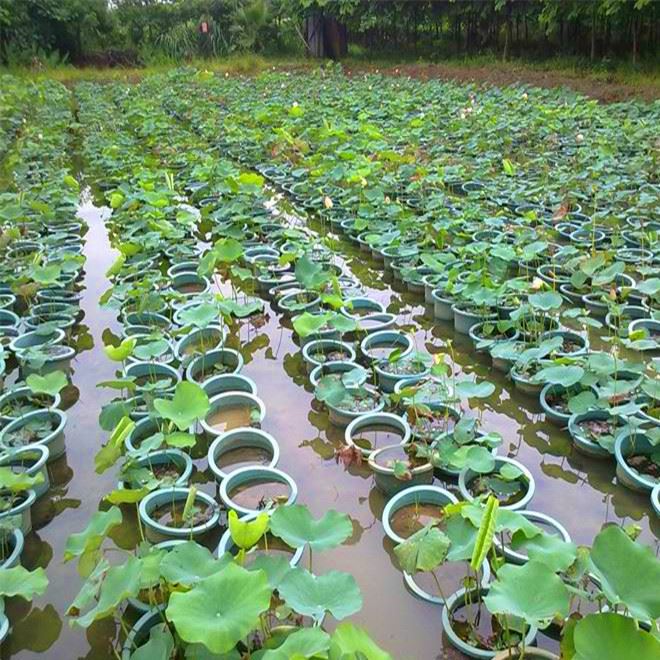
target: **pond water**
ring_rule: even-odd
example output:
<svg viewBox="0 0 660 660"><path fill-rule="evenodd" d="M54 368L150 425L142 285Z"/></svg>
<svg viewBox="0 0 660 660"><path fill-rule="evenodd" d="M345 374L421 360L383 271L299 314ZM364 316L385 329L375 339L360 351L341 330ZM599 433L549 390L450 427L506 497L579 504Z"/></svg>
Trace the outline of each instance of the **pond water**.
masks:
<svg viewBox="0 0 660 660"><path fill-rule="evenodd" d="M282 452L278 467L289 473L298 484L300 502L308 505L316 517L331 508L350 514L354 531L345 546L313 556L315 573L336 569L353 573L364 595L364 607L352 620L367 627L375 640L396 658L435 659L464 657L443 642L439 606L418 599L407 590L393 554L393 544L385 535L380 521L385 500L376 489L366 463L346 470L335 459L335 451L343 446L343 430L329 424L327 412L315 401L299 346L294 341L289 322L267 305L265 314L241 321L233 327L228 344L240 350L246 363L242 373L254 380L268 413L260 426L278 440ZM114 658L109 642L120 633L111 618L92 626L88 631L69 628L65 612L81 586L74 562L62 563L67 535L83 529L99 506L101 495L113 489L116 477L111 470L99 476L94 470L94 456L106 437L97 423L101 406L112 398L112 390L97 389L96 382L114 378L114 366L103 353L103 337L120 330L115 314L98 308L98 300L110 284L104 274L118 254L111 248L103 221L110 210L96 207L86 198L78 213L89 224L84 250L87 260L82 307L85 316L74 338L79 352L72 364L74 385L64 393L68 416L66 455L49 466L52 487L34 509L34 533L27 537L23 563L30 568L41 566L47 569L51 585L44 596L29 604L14 598L7 609L14 630L2 648L2 658L45 658L57 660ZM452 355L455 371L491 380L497 391L474 412L482 416L484 429L500 432L505 440L499 454L520 460L536 479L536 494L529 507L559 519L577 543L589 543L605 522L640 525L642 540L657 549L660 523L651 511L648 497L616 485L614 462L590 459L574 452L568 433L545 419L537 400L514 391L512 383L472 351L468 339L454 333L452 325L435 322L420 296L410 294L389 282L380 265L343 239L338 262L359 279L367 296L384 303L387 312L396 314L399 327L414 334L416 349ZM195 485L214 496L216 487L204 458L196 460ZM138 537L134 526L127 523L112 536L120 547L131 548ZM240 494L254 504L257 489ZM424 588L432 589L432 582L420 577ZM435 481L455 492L456 486ZM220 288L228 292L228 283L220 283ZM128 508L124 518L132 518Z"/></svg>

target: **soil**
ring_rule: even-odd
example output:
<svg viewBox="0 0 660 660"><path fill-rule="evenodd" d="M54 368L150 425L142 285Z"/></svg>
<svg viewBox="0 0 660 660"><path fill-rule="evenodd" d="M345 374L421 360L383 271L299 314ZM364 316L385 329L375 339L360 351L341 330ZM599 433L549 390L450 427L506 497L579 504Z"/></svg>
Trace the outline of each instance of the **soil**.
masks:
<svg viewBox="0 0 660 660"><path fill-rule="evenodd" d="M653 460L652 456L647 454L634 454L626 457L626 464L640 474L656 480L660 480L660 466L657 462Z"/></svg>
<svg viewBox="0 0 660 660"><path fill-rule="evenodd" d="M487 610L482 606L476 616L472 615L477 606L472 606L469 611L465 608L460 608L452 614L451 626L455 633L466 643L477 648L488 650L501 650L510 645L515 646L515 641L519 641L519 634L511 632L516 636L516 640L511 644L507 644L505 640L505 632L496 616L488 616Z"/></svg>
<svg viewBox="0 0 660 660"><path fill-rule="evenodd" d="M415 422L412 426L412 432L416 437L429 442L442 433L451 431L454 427L456 422L452 416L441 412L437 413L430 417L424 416L418 416Z"/></svg>
<svg viewBox="0 0 660 660"><path fill-rule="evenodd" d="M438 505L428 504L413 505L403 507L395 512L390 521L391 528L400 536L404 538L408 538L428 524L437 524L441 522L443 518L442 510Z"/></svg>
<svg viewBox="0 0 660 660"><path fill-rule="evenodd" d="M507 63L503 69L497 62L490 65L478 66L469 66L454 64L407 64L378 68L372 65L357 65L347 70L347 75L378 71L384 75L410 77L421 80L440 79L461 82L473 82L481 84L485 87L512 85L522 83L544 88L568 87L580 93L605 103L613 103L636 99L651 102L658 99L660 95L660 83L653 85L648 84L638 85L617 82L611 79L601 81L580 73L570 74L565 72L536 70Z"/></svg>
<svg viewBox="0 0 660 660"><path fill-rule="evenodd" d="M333 361L342 361L346 360L350 357L347 353L337 350L338 351L324 352L320 351L311 355L312 359L314 359L317 363L321 363Z"/></svg>
<svg viewBox="0 0 660 660"><path fill-rule="evenodd" d="M193 507L192 514L188 519L184 519L183 514L185 505L185 501L175 501L174 503L169 502L158 507L150 513L150 517L155 521L165 526L173 528L186 528L193 527L204 524L210 520L213 512L211 507L204 505L200 506L196 505Z"/></svg>
<svg viewBox="0 0 660 660"><path fill-rule="evenodd" d="M384 373L399 375L415 375L424 372L426 368L423 364L415 360L410 360L402 359L391 363L386 361L380 364L379 367Z"/></svg>
<svg viewBox="0 0 660 660"><path fill-rule="evenodd" d="M371 412L377 407L380 397L375 393L366 391L363 395L353 392L342 399L342 400L336 407L337 409L353 413L364 412Z"/></svg>
<svg viewBox="0 0 660 660"><path fill-rule="evenodd" d="M501 506L510 506L523 499L527 491L524 483L518 480L505 481L496 475L481 475L472 480L468 487L473 496L486 495L494 495L499 501Z"/></svg>
<svg viewBox="0 0 660 660"><path fill-rule="evenodd" d="M586 438L598 443L600 438L613 435L613 431L616 426L613 422L604 420L586 420L578 423L578 426L583 432Z"/></svg>

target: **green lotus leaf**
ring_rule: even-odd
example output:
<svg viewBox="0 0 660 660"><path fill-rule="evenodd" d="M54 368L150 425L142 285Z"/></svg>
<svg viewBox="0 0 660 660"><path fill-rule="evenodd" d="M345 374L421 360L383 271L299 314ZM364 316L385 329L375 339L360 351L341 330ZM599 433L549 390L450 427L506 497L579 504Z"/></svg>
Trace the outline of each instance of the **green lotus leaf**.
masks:
<svg viewBox="0 0 660 660"><path fill-rule="evenodd" d="M177 384L173 399L154 399L154 406L157 412L165 419L173 422L180 431L185 431L195 422L205 417L209 409L209 399L207 394L198 384L186 381L182 381Z"/></svg>
<svg viewBox="0 0 660 660"><path fill-rule="evenodd" d="M622 660L626 658L637 660L656 660L660 655L660 641L651 634L639 629L633 619L619 614L611 613L589 614L576 624L573 633L573 641L575 652L572 660Z"/></svg>
<svg viewBox="0 0 660 660"><path fill-rule="evenodd" d="M392 660L392 656L378 647L375 642L371 639L366 631L347 622L338 625L331 638L328 660L341 660L363 658L368 658L368 660Z"/></svg>
<svg viewBox="0 0 660 660"><path fill-rule="evenodd" d="M26 378L26 384L34 394L46 394L53 397L59 393L69 383L66 374L61 371L54 371L45 375L31 374Z"/></svg>
<svg viewBox="0 0 660 660"><path fill-rule="evenodd" d="M407 538L404 542L397 545L394 550L395 554L402 569L408 573L412 574L422 571L431 571L435 569L445 561L451 542L450 538L442 531L436 527L429 524Z"/></svg>
<svg viewBox="0 0 660 660"><path fill-rule="evenodd" d="M219 571L201 581L189 591L184 593L176 592L171 595L166 612L167 619L175 625L178 634L185 642L202 644L213 653L226 653L230 651L253 630L259 626L260 616L270 606L271 592L266 575L262 571L250 572L233 563L229 563Z"/></svg>
<svg viewBox="0 0 660 660"><path fill-rule="evenodd" d="M601 531L594 540L590 557L594 573L601 582L601 587L608 600L612 603L625 605L633 617L645 620L654 620L660 618L660 561L650 548L635 542L619 526L611 525Z"/></svg>
<svg viewBox="0 0 660 660"><path fill-rule="evenodd" d="M353 533L353 527L349 517L334 510L329 510L318 520L314 519L306 506L294 504L286 507L278 507L271 516L270 527L273 534L283 540L290 546L296 548L308 544L312 550L323 550L335 547L343 543Z"/></svg>
<svg viewBox="0 0 660 660"><path fill-rule="evenodd" d="M20 565L10 568L3 568L0 572L0 596L7 597L18 596L27 600L31 600L36 596L44 594L49 582L44 569L40 567L33 571L29 571Z"/></svg>
<svg viewBox="0 0 660 660"><path fill-rule="evenodd" d="M117 347L110 345L104 345L104 352L109 359L116 362L123 362L131 355L137 343L137 339L133 337L128 337L121 342Z"/></svg>
<svg viewBox="0 0 660 660"><path fill-rule="evenodd" d="M109 568L103 577L95 606L85 614L73 619L73 623L86 629L95 621L103 618L113 613L120 604L127 599L136 596L140 588L140 582L142 563L137 557L129 557L124 564Z"/></svg>
<svg viewBox="0 0 660 660"><path fill-rule="evenodd" d="M327 611L335 618L340 620L355 613L362 608L362 596L353 576L346 572L333 571L317 576L302 568L294 568L283 578L278 590L280 595L289 606L299 614L309 616L320 622Z"/></svg>
<svg viewBox="0 0 660 660"><path fill-rule="evenodd" d="M231 559L230 557L218 559L206 548L193 541L188 541L173 547L160 562L160 571L163 577L170 583L192 586L221 570Z"/></svg>
<svg viewBox="0 0 660 660"><path fill-rule="evenodd" d="M281 645L277 649L268 650L261 656L261 660L289 660L300 657L305 658L313 658L327 651L330 646L330 636L324 631L317 627L311 628L303 628L289 635Z"/></svg>
<svg viewBox="0 0 660 660"><path fill-rule="evenodd" d="M568 614L569 600L569 592L561 579L547 565L535 560L531 560L520 566L505 564L499 569L496 580L490 584L489 592L484 598L484 602L491 613L521 618L529 624L544 628L557 615L564 617Z"/></svg>
<svg viewBox="0 0 660 660"><path fill-rule="evenodd" d="M478 383L471 381L458 381L455 388L457 396L469 399L476 398L487 398L493 394L495 390L495 385L487 381L483 381Z"/></svg>

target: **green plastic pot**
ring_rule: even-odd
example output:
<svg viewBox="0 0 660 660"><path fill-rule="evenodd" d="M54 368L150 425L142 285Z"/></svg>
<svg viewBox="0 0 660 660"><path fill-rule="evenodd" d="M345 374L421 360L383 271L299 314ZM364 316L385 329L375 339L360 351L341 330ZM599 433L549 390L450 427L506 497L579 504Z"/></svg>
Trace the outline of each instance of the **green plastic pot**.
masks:
<svg viewBox="0 0 660 660"><path fill-rule="evenodd" d="M4 450L0 455L0 467L11 467L13 472L22 472L33 478L41 472L43 480L41 484L37 485L33 488L38 499L47 493L50 487L50 479L47 464L49 460L50 452L47 445L39 444L33 444L9 450Z"/></svg>
<svg viewBox="0 0 660 660"><path fill-rule="evenodd" d="M280 452L279 445L273 436L262 430L249 427L241 427L224 433L216 438L209 447L207 457L209 466L217 482L221 483L232 470L223 469L218 462L219 458L225 453L246 448L255 448L265 451L269 456L269 461L265 467L276 467L279 460Z"/></svg>
<svg viewBox="0 0 660 660"><path fill-rule="evenodd" d="M66 450L65 444L64 431L67 421L67 417L66 413L58 409L50 409L46 410L38 410L27 414L14 420L0 431L0 448L6 451L22 447L37 445L42 445L48 448L49 452L48 463L52 462L64 454ZM16 446L11 443L10 433L17 431L31 422L42 420L47 419L52 421L55 425L54 429L48 435L32 445L20 445Z"/></svg>
<svg viewBox="0 0 660 660"><path fill-rule="evenodd" d="M209 520L197 525L186 527L173 527L162 524L150 517L154 510L160 506L176 502L185 502L190 492L190 487L172 487L153 491L144 497L139 504L139 515L147 540L154 544L162 541L179 539L200 540L219 524L220 508L214 499L202 491L197 491L195 495L195 501L200 501L210 509L211 513Z"/></svg>
<svg viewBox="0 0 660 660"><path fill-rule="evenodd" d="M368 464L374 475L374 481L377 488L388 498L402 490L412 486L423 485L430 485L433 481L433 467L430 462L415 467L408 472L410 478L405 480L396 477L395 473L393 468L386 464L388 454L392 454L396 450L400 449L401 445L390 445L371 452L368 458Z"/></svg>
<svg viewBox="0 0 660 660"><path fill-rule="evenodd" d="M540 512L528 510L523 510L518 513L530 522L541 527L543 531L552 535L567 543L571 543L571 538L567 530L557 520L546 514ZM507 562L519 565L525 564L529 559L526 553L521 550L517 551L513 549L505 543L503 547L500 539L496 533L493 539L493 543L498 552L504 556Z"/></svg>
<svg viewBox="0 0 660 660"><path fill-rule="evenodd" d="M451 645L469 657L484 660L491 660L497 656L500 652L483 649L470 645L463 641L454 631L451 626L451 618L454 611L465 605L466 599L466 589L462 588L450 596L449 596L443 608L441 617L443 630ZM530 647L533 643L537 634L537 628L534 626L530 626L525 636L525 648ZM476 601L478 596L482 597L487 595L489 590L488 587L481 587L478 592L473 590L471 600Z"/></svg>
<svg viewBox="0 0 660 660"><path fill-rule="evenodd" d="M359 416L353 419L348 425L345 430L344 437L344 441L347 446L357 448L364 457L367 458L374 453L374 449L362 448L355 444L354 437L361 431L375 427L386 427L393 430L402 437L398 445L403 447L410 443L411 439L411 431L407 422L401 417L392 413L380 412L370 412Z"/></svg>
<svg viewBox="0 0 660 660"><path fill-rule="evenodd" d="M208 438L215 438L225 433L227 431L220 431L216 429L209 424L208 420L211 415L224 408L230 408L238 406L248 406L259 411L259 419L254 421L255 428L259 426L265 417L266 409L264 402L258 396L245 392L226 392L215 396L210 401L210 407L205 419L199 421L201 426Z"/></svg>
<svg viewBox="0 0 660 660"><path fill-rule="evenodd" d="M21 557L24 547L24 535L20 528L15 528L11 530L0 532L3 538L2 543L7 544L10 549L10 552L0 564L0 570L12 568L18 566L21 562Z"/></svg>
<svg viewBox="0 0 660 660"><path fill-rule="evenodd" d="M612 419L618 420L621 424L625 423L622 417L614 417L606 410L592 410L582 413L573 415L569 418L568 425L568 430L571 436L576 449L581 453L594 458L609 458L612 454L606 449L586 436L581 430L579 426L581 422L591 420L604 421Z"/></svg>
<svg viewBox="0 0 660 660"><path fill-rule="evenodd" d="M9 402L18 399L24 399L27 403L34 396L28 386L21 386L8 390L0 396L0 410ZM58 394L53 397L46 395L37 395L43 398L46 405L42 407L34 407L26 412L31 412L42 409L55 408L59 408L61 401L61 396ZM10 415L0 415L0 426L8 424L18 418Z"/></svg>
<svg viewBox="0 0 660 660"><path fill-rule="evenodd" d="M356 352L350 344L342 341L321 339L309 342L304 345L302 351L302 355L306 365L309 374L317 367L328 362L354 362L356 358ZM341 352L344 357L340 359L326 360L320 361L315 355L319 353L325 356L329 353L334 353Z"/></svg>
<svg viewBox="0 0 660 660"><path fill-rule="evenodd" d="M654 489L658 482L650 477L642 475L628 465L625 459L633 452L641 454L651 454L656 448L647 435L641 429L634 432L628 431L623 431L617 438L615 442L616 473L618 481L628 488L636 491L645 492L650 492Z"/></svg>
<svg viewBox="0 0 660 660"><path fill-rule="evenodd" d="M221 482L219 494L224 506L229 510L234 510L241 517L245 515L257 514L263 512L263 509L252 509L239 504L233 498L237 488L261 483L278 482L286 485L288 492L287 500L277 506L287 506L295 503L298 495L297 485L290 475L276 468L263 466L247 466L231 471Z"/></svg>
<svg viewBox="0 0 660 660"><path fill-rule="evenodd" d="M499 470L503 464L511 464L518 468L522 473L523 478L527 485L527 491L523 497L518 501L509 505L505 505L499 504L501 509L516 511L524 509L529 503L533 497L535 492L535 481L530 471L521 463L513 459L507 457L495 456L495 466L491 473ZM463 468L460 472L458 478L458 486L462 498L467 501L474 501L475 498L469 490L469 485L474 479L481 475L469 468Z"/></svg>
<svg viewBox="0 0 660 660"><path fill-rule="evenodd" d="M26 497L22 502L7 511L0 513L0 525L18 529L22 532L23 536L27 536L31 532L32 528L31 508L36 500L36 495L35 491L30 489L25 492Z"/></svg>
<svg viewBox="0 0 660 660"><path fill-rule="evenodd" d="M226 366L228 370L226 374L217 374L220 375L226 375L235 374L241 371L244 362L242 356L235 350L226 348L214 349L194 358L189 364L186 370L186 378L188 381L201 383L202 387L209 377L206 374L216 365L221 364Z"/></svg>

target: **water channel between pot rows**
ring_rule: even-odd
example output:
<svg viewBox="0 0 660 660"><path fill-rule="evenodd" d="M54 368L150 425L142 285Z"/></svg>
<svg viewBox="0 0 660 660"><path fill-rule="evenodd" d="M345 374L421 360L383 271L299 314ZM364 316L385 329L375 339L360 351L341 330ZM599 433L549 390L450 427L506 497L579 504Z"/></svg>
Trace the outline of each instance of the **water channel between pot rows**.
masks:
<svg viewBox="0 0 660 660"><path fill-rule="evenodd" d="M261 427L275 437L281 448L280 467L293 477L299 488L298 501L309 506L317 517L332 507L351 516L354 532L345 546L314 556L314 569L319 572L336 569L353 573L362 591L365 604L355 620L366 626L377 642L396 658L426 660L464 657L443 642L439 606L420 600L407 590L393 553L393 544L385 536L380 520L385 501L375 486L367 464L346 469L335 458L335 450L342 446L344 430L330 425L326 411L315 401L290 321L267 305L265 315L241 321L230 337L229 346L240 349L246 362L242 373L254 380L267 411ZM38 652L50 659L92 658L100 660L114 657L109 641L119 634L111 618L93 625L86 632L67 625L66 610L81 586L74 562L62 563L67 535L82 530L116 480L111 470L99 476L94 470L94 456L106 438L97 421L102 406L112 398L112 391L96 388L98 382L113 378L116 367L103 354L104 334L118 334L119 324L113 311L100 309L97 301L110 284L104 273L118 255L110 245L104 221L110 214L109 208L95 206L87 191L82 197L78 215L88 223L84 252L87 258L82 303L85 314L74 367L73 384L65 393L68 404L67 454L51 466L52 489L33 510L35 532L26 543L25 565L46 567L51 585L45 595L29 604L14 598L9 609L14 631L3 649L2 658L33 658ZM472 413L482 416L484 429L500 432L504 440L499 454L519 459L532 473L536 481L536 493L529 507L559 519L577 543L589 543L606 521L641 526L643 540L657 548L660 524L651 511L648 497L616 485L614 462L589 459L573 451L569 433L545 419L537 400L519 394L508 380L472 351L468 339L454 333L452 325L435 321L419 295L411 294L392 282L375 261L345 240L340 240L337 261L360 281L367 296L385 304L388 312L396 313L399 328L414 334L417 350L450 354L456 371L488 379L497 386L494 394ZM128 521L113 537L120 547L133 547L138 532ZM200 488L214 495L214 482L207 474L197 474L194 480ZM460 585L450 566L447 575L438 574L448 590ZM321 233L325 230L316 220L304 224ZM223 293L231 291L228 282L216 282ZM539 644L554 648L542 636ZM430 590L432 581L419 583ZM304 222L287 215L290 222Z"/></svg>

